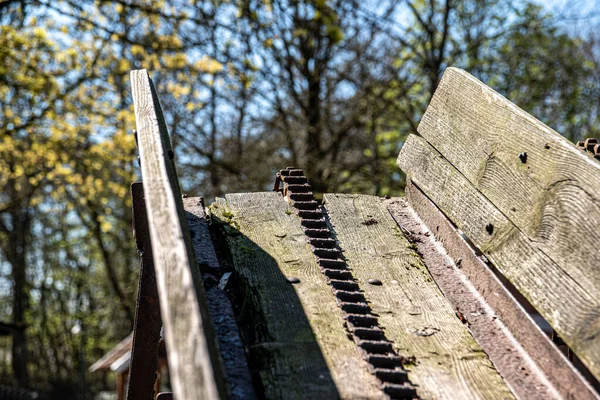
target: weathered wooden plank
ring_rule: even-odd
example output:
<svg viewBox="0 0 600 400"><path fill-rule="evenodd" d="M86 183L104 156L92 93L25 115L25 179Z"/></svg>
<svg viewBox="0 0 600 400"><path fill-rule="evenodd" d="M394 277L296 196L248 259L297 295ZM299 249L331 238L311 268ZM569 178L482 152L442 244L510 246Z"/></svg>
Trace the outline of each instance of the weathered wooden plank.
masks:
<svg viewBox="0 0 600 400"><path fill-rule="evenodd" d="M184 209L190 232L196 260L201 272L206 293L209 312L217 337L219 349L232 399L251 400L256 398L244 348L236 322L234 311L230 300L219 284L224 272L219 263L215 249L213 245L209 228L209 218L205 211L204 198L183 198Z"/></svg>
<svg viewBox="0 0 600 400"><path fill-rule="evenodd" d="M224 223L236 273L234 280L240 284L247 311L254 337L249 337L251 369L257 370L263 383L266 398L342 398L346 399L365 398L385 398L378 388L376 380L368 371L368 365L362 358L357 347L347 336L341 311L307 244L297 216L279 193L230 194L211 207L214 216ZM300 282L295 284L288 282L287 278L298 278Z"/></svg>
<svg viewBox="0 0 600 400"><path fill-rule="evenodd" d="M154 393L155 378L158 362L158 350L162 325L154 265L142 182L136 182L131 185L131 190L133 206L133 227L137 250L140 255L140 271L132 347L129 369L129 376L127 384L127 400L146 400L152 397Z"/></svg>
<svg viewBox="0 0 600 400"><path fill-rule="evenodd" d="M192 248L175 169L172 160L168 134L158 99L151 80L146 70L131 71L131 80L137 130L140 161L145 191L145 199L162 316L169 359L170 374L175 396L181 399L213 399L229 397L215 337L209 316L205 292Z"/></svg>
<svg viewBox="0 0 600 400"><path fill-rule="evenodd" d="M353 274L363 289L373 311L377 314L387 336L396 346L400 355L415 357L415 364L406 366L411 381L417 385L417 391L420 398L443 399L502 399L513 398L512 394L481 348L455 314L454 310L439 290L421 259L401 232L382 201L375 196L327 194L323 198L331 224ZM382 280L383 286L368 285L367 281L372 278Z"/></svg>
<svg viewBox="0 0 600 400"><path fill-rule="evenodd" d="M573 278L581 287L590 292L600 292L600 272L598 256L600 244L600 164L557 133L464 71L450 67L445 73L418 128L421 135L473 184L484 196L542 251Z"/></svg>
<svg viewBox="0 0 600 400"><path fill-rule="evenodd" d="M595 376L600 376L600 291L589 291L544 252L537 248L534 243L484 196L455 168L438 152L422 138L411 134L398 157L398 165L409 177L471 240L539 311L582 360Z"/></svg>

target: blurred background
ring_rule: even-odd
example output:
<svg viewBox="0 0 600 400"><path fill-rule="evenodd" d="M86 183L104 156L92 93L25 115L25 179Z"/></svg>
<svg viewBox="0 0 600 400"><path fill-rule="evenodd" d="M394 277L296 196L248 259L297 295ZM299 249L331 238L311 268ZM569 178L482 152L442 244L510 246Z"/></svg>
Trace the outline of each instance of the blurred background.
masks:
<svg viewBox="0 0 600 400"><path fill-rule="evenodd" d="M0 386L30 389L47 398L80 399L113 393L120 377L108 368L88 369L130 334L134 315L139 265L132 238L129 184L139 178L133 130L135 126L129 82L129 70L147 68L157 86L171 136L183 192L210 200L227 192L268 190L277 170L291 164L305 169L315 191L401 195L404 181L394 162L405 137L414 132L446 66L464 68L572 141L600 135L600 5L599 1L425 0L370 1L289 0L0 0Z"/></svg>

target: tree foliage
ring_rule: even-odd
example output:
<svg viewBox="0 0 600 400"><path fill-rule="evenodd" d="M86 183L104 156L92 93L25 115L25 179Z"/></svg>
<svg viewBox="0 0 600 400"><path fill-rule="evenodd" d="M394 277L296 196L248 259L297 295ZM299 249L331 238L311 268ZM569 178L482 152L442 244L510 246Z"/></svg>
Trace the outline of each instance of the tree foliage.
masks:
<svg viewBox="0 0 600 400"><path fill-rule="evenodd" d="M446 66L463 67L572 140L598 135L600 79L598 37L574 37L564 32L550 15L532 3L512 0L351 1L333 0L0 0L0 297L0 319L28 327L0 348L0 379L5 383L34 384L68 395L80 371L130 332L133 317L138 265L132 238L129 184L138 178L128 73L131 69L148 68L156 80L185 192L212 198L227 192L265 190L278 169L292 164L305 169L316 191L347 191L381 195L402 193L403 178L394 163L406 135L414 132ZM90 392L107 384L103 377L87 376Z"/></svg>

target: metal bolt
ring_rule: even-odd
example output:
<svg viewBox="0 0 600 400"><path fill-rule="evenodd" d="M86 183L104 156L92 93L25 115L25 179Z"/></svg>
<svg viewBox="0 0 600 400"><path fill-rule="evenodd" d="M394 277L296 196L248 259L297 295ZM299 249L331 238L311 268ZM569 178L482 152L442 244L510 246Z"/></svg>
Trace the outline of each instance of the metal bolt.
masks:
<svg viewBox="0 0 600 400"><path fill-rule="evenodd" d="M289 277L291 278L287 278L287 280L288 282L293 284L300 283L300 279L296 277Z"/></svg>
<svg viewBox="0 0 600 400"><path fill-rule="evenodd" d="M181 195L182 198L188 198L188 195L184 193L184 194Z"/></svg>
<svg viewBox="0 0 600 400"><path fill-rule="evenodd" d="M494 227L493 224L489 223L485 226L485 228L486 232L491 235L493 234Z"/></svg>
<svg viewBox="0 0 600 400"><path fill-rule="evenodd" d="M518 155L519 158L522 163L526 163L527 159L527 153L525 152L523 152Z"/></svg>
<svg viewBox="0 0 600 400"><path fill-rule="evenodd" d="M381 286L382 284L382 282L378 279L369 279L367 282L372 285Z"/></svg>
<svg viewBox="0 0 600 400"><path fill-rule="evenodd" d="M549 143L545 144L544 148L546 149L550 149L550 145L548 144Z"/></svg>

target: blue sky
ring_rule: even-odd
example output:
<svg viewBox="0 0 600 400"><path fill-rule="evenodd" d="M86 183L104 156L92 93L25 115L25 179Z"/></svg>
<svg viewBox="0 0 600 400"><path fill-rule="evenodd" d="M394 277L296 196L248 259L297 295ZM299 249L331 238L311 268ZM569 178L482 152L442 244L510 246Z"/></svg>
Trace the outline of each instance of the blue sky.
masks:
<svg viewBox="0 0 600 400"><path fill-rule="evenodd" d="M597 28L600 22L600 0L533 0L537 3L543 6L549 11L553 12L561 20L561 24L571 33L577 35L586 33L588 28L593 26Z"/></svg>

